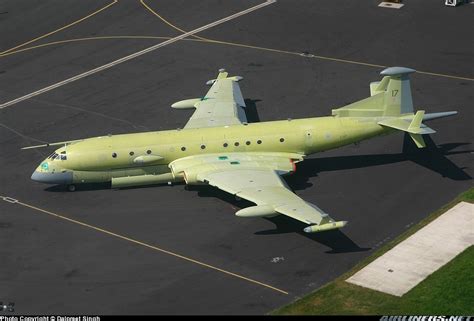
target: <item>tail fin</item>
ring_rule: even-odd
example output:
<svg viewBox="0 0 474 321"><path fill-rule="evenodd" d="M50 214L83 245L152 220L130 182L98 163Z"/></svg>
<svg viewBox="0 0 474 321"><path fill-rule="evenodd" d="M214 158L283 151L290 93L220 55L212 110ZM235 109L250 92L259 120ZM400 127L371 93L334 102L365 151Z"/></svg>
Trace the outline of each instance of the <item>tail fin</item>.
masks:
<svg viewBox="0 0 474 321"><path fill-rule="evenodd" d="M384 70L380 73L386 77L383 77L389 79L384 95L384 116L397 116L410 113L413 113L413 106L410 82L408 75L417 71L412 69L401 67L392 67Z"/></svg>
<svg viewBox="0 0 474 321"><path fill-rule="evenodd" d="M383 77L382 81L370 83L371 96L367 98L338 109L333 109L331 114L341 117L367 117L398 116L413 113L413 105L409 79L408 75L416 71L412 69L403 67L391 67L380 72Z"/></svg>
<svg viewBox="0 0 474 321"><path fill-rule="evenodd" d="M433 113L425 115L425 110L420 110L414 115L413 108L413 104L410 85L409 74L414 73L415 70L403 67L389 67L380 73L384 76L381 81L371 83L370 88L371 96L367 98L338 109L332 109L332 115L339 117L376 117L377 123L382 126L400 130L408 133L418 148L422 148L426 146L422 135L435 133L435 131L421 122L433 119L455 115L456 111Z"/></svg>

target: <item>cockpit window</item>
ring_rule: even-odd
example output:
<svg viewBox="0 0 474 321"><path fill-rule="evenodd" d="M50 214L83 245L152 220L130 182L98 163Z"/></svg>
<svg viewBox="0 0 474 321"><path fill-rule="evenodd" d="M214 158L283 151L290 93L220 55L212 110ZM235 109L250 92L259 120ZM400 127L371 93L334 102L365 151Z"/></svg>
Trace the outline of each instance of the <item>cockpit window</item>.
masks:
<svg viewBox="0 0 474 321"><path fill-rule="evenodd" d="M67 160L66 152L65 151L61 152L61 155L60 155L55 152L50 155L49 155L47 159L56 160L56 159L61 160Z"/></svg>
<svg viewBox="0 0 474 321"><path fill-rule="evenodd" d="M49 156L48 155L48 159L50 159L54 160L58 154L55 152L53 153Z"/></svg>

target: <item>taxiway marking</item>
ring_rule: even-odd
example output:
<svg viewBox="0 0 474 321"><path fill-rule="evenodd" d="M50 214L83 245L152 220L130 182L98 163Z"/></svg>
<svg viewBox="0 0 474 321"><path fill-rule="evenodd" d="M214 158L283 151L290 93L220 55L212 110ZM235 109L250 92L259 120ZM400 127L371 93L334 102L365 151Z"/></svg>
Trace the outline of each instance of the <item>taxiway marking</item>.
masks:
<svg viewBox="0 0 474 321"><path fill-rule="evenodd" d="M113 2L112 2L100 9L95 11L84 17L71 23L60 28L43 35L35 38L26 42L9 49L6 50L2 52L0 52L0 55L2 55L9 52L24 46L31 43L49 36L65 29L75 25L97 14L113 5L119 1L117 0L113 0Z"/></svg>
<svg viewBox="0 0 474 321"><path fill-rule="evenodd" d="M0 109L8 107L17 103L52 90L67 84L104 70L140 56L173 43L192 35L226 22L264 7L274 3L276 0L268 0L260 4L236 13L188 32L142 50L93 69L88 71L64 80L31 93L4 103L0 105Z"/></svg>
<svg viewBox="0 0 474 321"><path fill-rule="evenodd" d="M207 40L195 39L180 39L186 41L193 41L206 43L210 43L240 47L252 49L292 55L302 57L306 59L317 59L353 64L377 68L387 68L388 66L357 61L341 59L332 57L322 56L312 54L304 55L300 52L296 52L250 45L245 44L228 42L208 39ZM95 40L116 39L172 39L172 37L158 36L135 36L108 36L90 37L56 41L54 42L46 43L35 46L24 48L1 55L0 58L6 56L43 47L60 44L75 42ZM448 78L461 80L474 81L474 78L451 75L417 70L417 73L432 76Z"/></svg>
<svg viewBox="0 0 474 321"><path fill-rule="evenodd" d="M171 251L163 249L159 247L139 241L135 239L122 235L118 234L102 228L58 214L26 203L20 201L11 197L4 196L0 196L0 199L6 202L26 207L49 215L93 230L130 242L156 251L167 254L174 257L196 264L209 269L214 270L239 279L244 280L249 282L272 290L283 294L288 295L288 292L256 280L231 272L220 268Z"/></svg>
<svg viewBox="0 0 474 321"><path fill-rule="evenodd" d="M294 52L262 47L235 43L223 41L215 40L197 36L193 37L205 42L216 43L226 45L243 47L276 52L288 54L294 54L302 56L301 52ZM303 56L309 58L325 60L347 63L366 66L380 68L386 68L390 66L387 66L364 62L342 59L333 57L321 56L312 54L308 54L308 56ZM176 30L184 33L186 31L178 27L160 15L156 12L142 0L140 0L141 4L148 10L157 17L165 23L171 27ZM474 79L472 78L463 77L423 71L418 71L417 69L417 73L429 75L463 80L474 81Z"/></svg>
<svg viewBox="0 0 474 321"><path fill-rule="evenodd" d="M179 32L186 33L186 31L180 28L173 24L169 21L164 18L160 15L144 2L144 0L140 0L140 3L149 11L154 15L164 22L164 23L168 25ZM192 36L192 37L197 39L206 40L211 40L209 39L195 35Z"/></svg>

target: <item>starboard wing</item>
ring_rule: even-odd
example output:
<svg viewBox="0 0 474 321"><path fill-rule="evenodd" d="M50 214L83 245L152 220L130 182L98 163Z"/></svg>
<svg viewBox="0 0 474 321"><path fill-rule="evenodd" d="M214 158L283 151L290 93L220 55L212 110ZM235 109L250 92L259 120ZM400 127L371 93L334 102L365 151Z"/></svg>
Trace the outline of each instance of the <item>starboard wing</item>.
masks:
<svg viewBox="0 0 474 321"><path fill-rule="evenodd" d="M315 205L305 201L292 192L280 175L288 173L294 170L294 162L302 159L302 155L285 153L228 153L224 155L212 154L188 157L174 161L169 165L175 175L183 174L188 184L199 183L206 183L236 196L253 202L257 205L237 211L236 215L242 217L262 217L283 214L309 225L304 232L315 232L343 227L347 222L336 222L326 213Z"/></svg>

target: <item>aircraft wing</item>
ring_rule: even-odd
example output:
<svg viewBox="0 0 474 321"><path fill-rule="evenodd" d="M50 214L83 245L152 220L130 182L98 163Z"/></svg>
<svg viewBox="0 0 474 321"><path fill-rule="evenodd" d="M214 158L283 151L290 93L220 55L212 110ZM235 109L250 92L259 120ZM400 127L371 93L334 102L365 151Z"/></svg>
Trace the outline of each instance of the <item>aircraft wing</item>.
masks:
<svg viewBox="0 0 474 321"><path fill-rule="evenodd" d="M220 68L217 78L207 82L208 85L212 85L206 95L202 99L188 100L188 102L194 102L192 106L196 108L194 113L183 128L194 128L213 127L240 124L248 121L244 109L246 107L238 82L243 78L239 76L228 77L228 73L224 70ZM181 108L177 102L173 107Z"/></svg>
<svg viewBox="0 0 474 321"><path fill-rule="evenodd" d="M307 232L316 232L343 227L347 222L336 222L326 213L315 205L305 201L292 192L280 176L292 172L295 168L294 163L303 160L302 155L287 153L227 153L223 155L213 154L186 157L173 162L169 165L174 175L183 175L189 185L203 183L211 185L236 196L251 201L257 205L237 211L236 215L242 217L262 217L283 214L310 225L303 230Z"/></svg>

